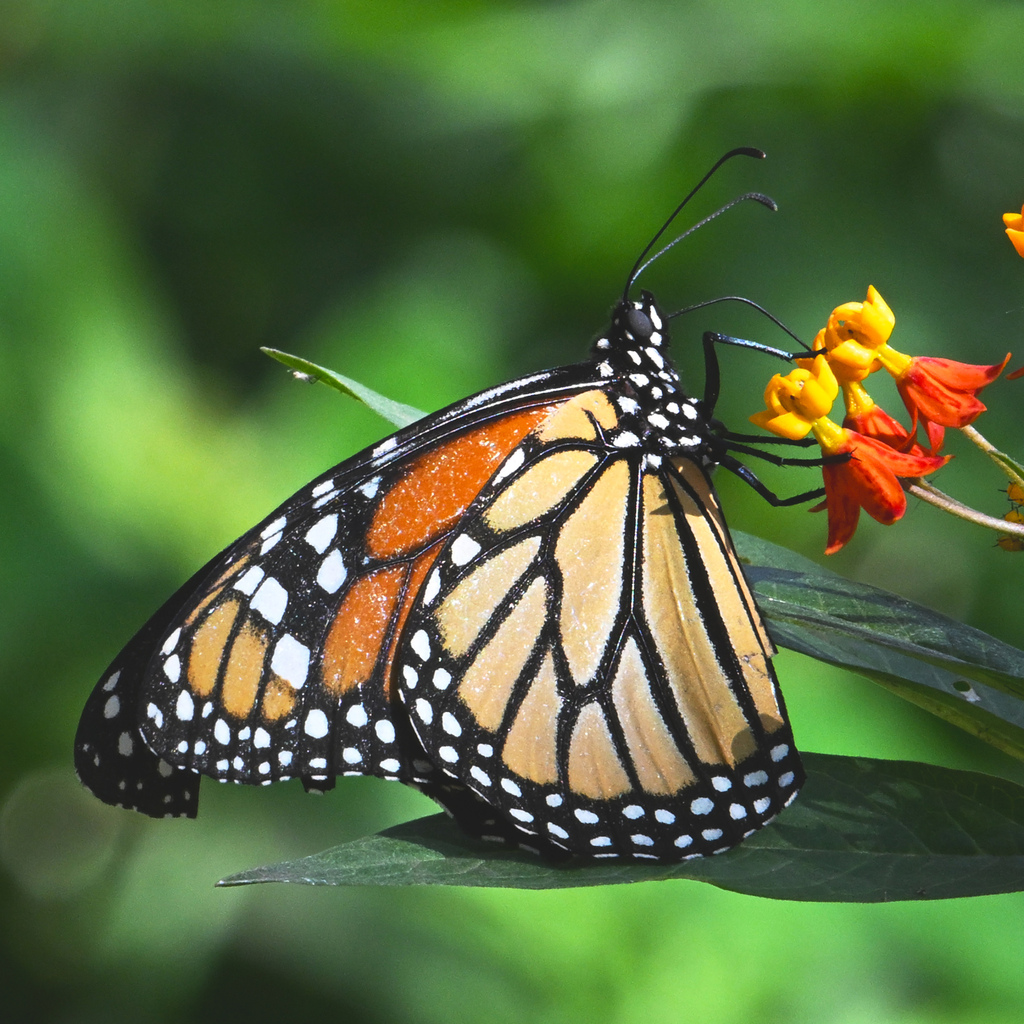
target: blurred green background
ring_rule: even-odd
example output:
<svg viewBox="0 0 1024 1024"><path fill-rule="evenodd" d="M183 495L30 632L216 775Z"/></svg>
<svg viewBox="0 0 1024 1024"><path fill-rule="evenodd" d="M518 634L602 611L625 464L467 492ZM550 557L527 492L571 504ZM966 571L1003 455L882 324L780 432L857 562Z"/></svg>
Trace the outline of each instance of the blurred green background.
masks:
<svg viewBox="0 0 1024 1024"><path fill-rule="evenodd" d="M211 887L223 874L310 852L432 810L421 796L378 780L347 780L323 800L306 799L297 783L256 791L207 784L198 821L150 822L100 805L80 791L71 771L71 739L85 697L115 652L183 578L312 476L390 431L386 424L324 388L302 386L257 351L261 344L292 350L427 410L523 372L582 358L644 242L715 157L734 145L760 145L771 159L732 163L694 204L691 220L749 188L775 196L779 215L747 204L698 233L645 275L668 308L735 292L762 302L809 341L834 306L877 286L897 314L896 348L991 363L1023 344L1024 266L1003 235L1000 215L1024 203L1024 9L1020 3L924 0L732 2L292 0L9 0L0 4L0 603L0 1001L6 1021L676 1022L1020 1022L1024 995L1021 895L917 905L840 906L773 903L684 882L550 893ZM916 506L895 529L867 522L830 568L920 600L1022 646L1021 560L994 549L992 536ZM799 740L806 749L924 760L1023 778L1019 767L864 682L784 653L778 665ZM727 473L719 480L731 523L821 558L826 523L802 509L773 510ZM766 319L724 305L689 317L676 328L676 361L700 391L699 332L711 328L785 345ZM774 366L751 352L726 352L722 417L742 431ZM956 436L941 486L1000 516L1005 483ZM981 429L996 443L1024 455L1023 383L993 385ZM814 485L813 470L763 475L787 494Z"/></svg>

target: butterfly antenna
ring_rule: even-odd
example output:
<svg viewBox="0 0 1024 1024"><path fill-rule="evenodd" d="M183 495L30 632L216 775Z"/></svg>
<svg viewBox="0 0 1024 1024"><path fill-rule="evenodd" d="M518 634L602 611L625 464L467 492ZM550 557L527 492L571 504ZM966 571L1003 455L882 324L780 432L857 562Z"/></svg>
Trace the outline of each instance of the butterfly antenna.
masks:
<svg viewBox="0 0 1024 1024"><path fill-rule="evenodd" d="M767 197L752 193L739 198L705 219L667 245L649 260L645 258L654 247L686 205L718 170L721 166L734 157L741 155L763 160L766 155L763 151L752 147L741 147L729 151L719 159L686 196L652 238L637 259L628 278L623 294L624 302L628 297L629 291L643 270L651 263L693 231L737 203L746 199L755 198L772 209L776 209L774 202Z"/></svg>
<svg viewBox="0 0 1024 1024"><path fill-rule="evenodd" d="M755 201L773 211L777 211L777 206L771 198L760 193L746 193L729 202L682 233L645 261L634 274L632 284L647 267L688 236L714 219L740 203L749 200Z"/></svg>
<svg viewBox="0 0 1024 1024"><path fill-rule="evenodd" d="M668 320L709 306L724 302L736 302L748 305L762 314L788 335L809 354L814 354L812 349L778 318L762 306L752 300L742 296L723 296L691 305L667 315Z"/></svg>

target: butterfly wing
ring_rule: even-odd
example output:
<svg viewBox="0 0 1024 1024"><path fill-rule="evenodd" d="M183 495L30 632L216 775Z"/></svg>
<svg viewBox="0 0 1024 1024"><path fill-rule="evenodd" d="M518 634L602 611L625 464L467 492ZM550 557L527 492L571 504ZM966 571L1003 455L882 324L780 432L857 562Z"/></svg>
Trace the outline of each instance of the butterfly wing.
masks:
<svg viewBox="0 0 1024 1024"><path fill-rule="evenodd" d="M584 363L528 377L476 395L409 427L320 476L209 563L160 609L109 667L89 699L75 739L76 768L84 784L103 800L157 816L196 815L199 774L242 783L267 783L299 775L310 788L330 788L337 773L368 774L425 783L433 772L403 716L393 714L390 680L396 641L427 571L470 504L510 451L558 405L593 381L594 367Z"/></svg>
<svg viewBox="0 0 1024 1024"><path fill-rule="evenodd" d="M628 856L672 859L724 850L769 820L795 796L803 777L769 658L774 652L739 566L713 490L700 463L686 457L653 460L621 433L614 390L592 389L557 408L512 451L434 560L405 626L396 657L396 680L412 724L431 762L499 811L508 826L567 851L594 856Z"/></svg>
<svg viewBox="0 0 1024 1024"><path fill-rule="evenodd" d="M74 750L76 772L85 786L105 803L137 810L155 817L196 817L200 780L191 772L177 770L144 742L138 726L136 711L140 683L157 642L195 592L213 572L222 555L200 570L164 603L112 662L88 698L77 728Z"/></svg>

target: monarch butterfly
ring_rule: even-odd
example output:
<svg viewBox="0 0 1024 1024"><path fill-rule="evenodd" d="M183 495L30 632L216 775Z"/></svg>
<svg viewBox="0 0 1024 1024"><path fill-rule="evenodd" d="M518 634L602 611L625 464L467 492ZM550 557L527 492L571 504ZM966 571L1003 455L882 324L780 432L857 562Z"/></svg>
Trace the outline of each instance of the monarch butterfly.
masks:
<svg viewBox="0 0 1024 1024"><path fill-rule="evenodd" d="M200 570L166 602L112 662L85 705L74 747L80 780L100 799L156 817L196 816L200 775L254 785L300 777L308 790L329 790L338 775L372 774L414 785L444 806L467 832L560 855L674 860L724 851L767 823L796 796L804 777L770 659L774 651L735 552L707 471L723 461L770 495L726 450L736 441L711 422L719 375L709 336L705 399L688 398L666 353L666 320L649 292L629 298L643 255L587 361L524 377L482 392L413 424L319 476Z"/></svg>

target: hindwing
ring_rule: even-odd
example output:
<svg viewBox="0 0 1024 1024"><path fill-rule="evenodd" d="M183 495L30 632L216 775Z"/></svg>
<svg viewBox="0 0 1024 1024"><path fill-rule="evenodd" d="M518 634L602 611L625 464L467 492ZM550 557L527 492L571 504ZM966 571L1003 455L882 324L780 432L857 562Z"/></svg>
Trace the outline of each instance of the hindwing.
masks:
<svg viewBox="0 0 1024 1024"><path fill-rule="evenodd" d="M447 775L475 792L522 833L576 854L660 858L709 853L729 847L773 817L796 793L803 778L769 657L774 653L737 560L713 490L702 467L690 458L652 459L638 447L620 446L614 395L595 388L564 404L526 435L478 497L436 558L406 624L394 664L399 691L428 758Z"/></svg>

